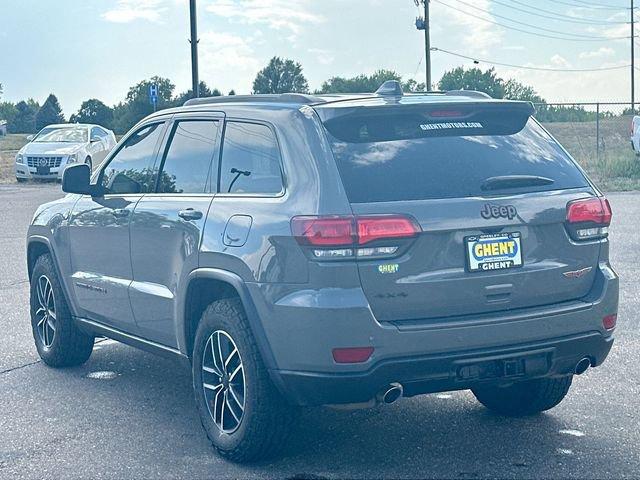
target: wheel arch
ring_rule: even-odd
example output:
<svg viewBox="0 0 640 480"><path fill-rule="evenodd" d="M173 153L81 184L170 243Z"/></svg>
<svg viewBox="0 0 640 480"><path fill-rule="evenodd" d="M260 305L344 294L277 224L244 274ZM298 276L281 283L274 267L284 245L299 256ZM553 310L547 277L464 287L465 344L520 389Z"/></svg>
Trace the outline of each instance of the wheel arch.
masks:
<svg viewBox="0 0 640 480"><path fill-rule="evenodd" d="M67 305L72 315L76 315L76 306L73 301L75 299L70 295L69 286L64 278L54 250L50 241L47 237L40 235L29 235L27 242L27 264L28 280L31 281L32 273L38 258L45 254L50 254L56 273L60 282Z"/></svg>
<svg viewBox="0 0 640 480"><path fill-rule="evenodd" d="M265 365L269 371L275 368L275 361L255 306L245 283L239 275L229 271L212 268L200 268L191 272L179 303L180 315L181 320L177 326L177 340L179 349L191 359L195 335L202 313L211 302L222 299L236 297L240 299L246 314L250 328L256 342Z"/></svg>
<svg viewBox="0 0 640 480"><path fill-rule="evenodd" d="M47 238L41 237L33 237L29 239L27 247L27 267L28 277L30 281L37 258L45 254L49 254L53 257L52 251L50 247L50 243Z"/></svg>

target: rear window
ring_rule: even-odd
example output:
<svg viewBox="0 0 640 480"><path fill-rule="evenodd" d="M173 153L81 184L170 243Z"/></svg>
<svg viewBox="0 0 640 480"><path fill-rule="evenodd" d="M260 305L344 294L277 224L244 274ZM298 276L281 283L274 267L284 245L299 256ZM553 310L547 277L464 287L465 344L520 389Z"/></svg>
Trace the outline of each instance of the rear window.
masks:
<svg viewBox="0 0 640 480"><path fill-rule="evenodd" d="M446 111L346 115L324 121L335 158L351 203L358 203L467 197L543 191L584 187L588 185L585 177L559 145L526 113L494 110L475 114ZM488 179L506 176L527 176L542 177L547 181L525 186L506 185L502 188L482 189Z"/></svg>

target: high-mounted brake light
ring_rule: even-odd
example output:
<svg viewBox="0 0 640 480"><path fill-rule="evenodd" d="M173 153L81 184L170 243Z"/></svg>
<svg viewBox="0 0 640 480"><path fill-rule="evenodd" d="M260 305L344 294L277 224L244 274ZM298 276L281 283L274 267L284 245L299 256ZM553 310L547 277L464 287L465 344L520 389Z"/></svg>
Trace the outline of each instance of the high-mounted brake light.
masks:
<svg viewBox="0 0 640 480"><path fill-rule="evenodd" d="M451 110L437 110L428 112L428 115L433 118L458 118L468 116L468 114L461 111Z"/></svg>
<svg viewBox="0 0 640 480"><path fill-rule="evenodd" d="M567 222L573 238L577 240L585 240L603 238L608 235L608 228L611 222L612 216L612 211L609 203L607 199L603 197L595 197L593 198L579 200L571 202L567 205Z"/></svg>
<svg viewBox="0 0 640 480"><path fill-rule="evenodd" d="M313 256L319 259L330 260L344 259L356 257L360 258L385 257L394 255L399 251L398 240L414 238L421 230L420 226L410 217L399 215L361 216L352 216L325 217L305 216L294 217L291 222L292 232L297 241L302 245L313 247ZM386 241L384 245L376 245L358 248L379 241Z"/></svg>

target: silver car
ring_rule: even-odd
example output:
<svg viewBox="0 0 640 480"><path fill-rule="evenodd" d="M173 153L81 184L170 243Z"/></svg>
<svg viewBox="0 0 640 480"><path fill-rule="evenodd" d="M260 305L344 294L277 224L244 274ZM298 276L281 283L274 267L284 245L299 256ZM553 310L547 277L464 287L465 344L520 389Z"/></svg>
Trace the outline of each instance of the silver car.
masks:
<svg viewBox="0 0 640 480"><path fill-rule="evenodd" d="M15 174L18 182L30 179L61 179L64 170L68 164L85 163L92 168L103 161L106 156L116 144L116 139L114 133L98 125L84 124L61 124L45 126L38 134L27 138L31 141L21 149L16 156L15 163Z"/></svg>

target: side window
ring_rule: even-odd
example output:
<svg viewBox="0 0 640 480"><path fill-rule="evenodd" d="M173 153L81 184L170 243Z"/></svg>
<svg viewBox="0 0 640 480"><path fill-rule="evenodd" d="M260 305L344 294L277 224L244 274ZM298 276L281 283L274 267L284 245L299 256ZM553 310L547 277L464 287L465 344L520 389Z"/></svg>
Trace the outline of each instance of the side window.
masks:
<svg viewBox="0 0 640 480"><path fill-rule="evenodd" d="M99 128L95 127L94 126L91 130L90 135L90 139L97 137L102 139L103 137L102 133Z"/></svg>
<svg viewBox="0 0 640 480"><path fill-rule="evenodd" d="M166 153L159 179L158 193L205 193L209 191L212 161L215 153L215 149L219 126L219 121L191 120L193 121L180 121L176 123L173 129L169 146Z"/></svg>
<svg viewBox="0 0 640 480"><path fill-rule="evenodd" d="M146 126L131 135L102 172L100 183L104 188L106 194L128 194L147 193L154 190L154 178L152 167L156 147L163 129L161 123Z"/></svg>
<svg viewBox="0 0 640 480"><path fill-rule="evenodd" d="M279 148L274 134L271 129L264 125L238 122L227 122L225 131L221 163L221 174L220 181L222 193L279 194L283 189L283 184Z"/></svg>

